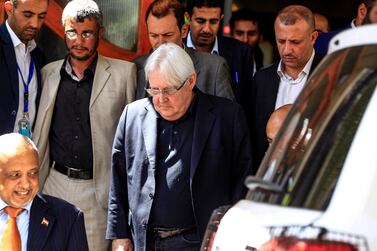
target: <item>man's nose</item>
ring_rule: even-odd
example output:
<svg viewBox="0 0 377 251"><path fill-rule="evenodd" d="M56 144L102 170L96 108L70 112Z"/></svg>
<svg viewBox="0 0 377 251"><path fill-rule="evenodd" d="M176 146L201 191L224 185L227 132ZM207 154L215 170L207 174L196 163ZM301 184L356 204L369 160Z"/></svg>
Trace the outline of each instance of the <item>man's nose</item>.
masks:
<svg viewBox="0 0 377 251"><path fill-rule="evenodd" d="M283 53L286 54L287 54L291 53L292 47L290 44L291 43L286 42L284 45L283 49Z"/></svg>
<svg viewBox="0 0 377 251"><path fill-rule="evenodd" d="M40 21L37 15L33 15L29 20L29 25L34 28L37 29L39 27L39 23Z"/></svg>
<svg viewBox="0 0 377 251"><path fill-rule="evenodd" d="M248 37L246 33L242 35L241 41L245 43L249 42L248 41Z"/></svg>
<svg viewBox="0 0 377 251"><path fill-rule="evenodd" d="M203 25L202 31L203 30L205 32L210 33L211 31L210 27L210 23L209 22L205 22Z"/></svg>

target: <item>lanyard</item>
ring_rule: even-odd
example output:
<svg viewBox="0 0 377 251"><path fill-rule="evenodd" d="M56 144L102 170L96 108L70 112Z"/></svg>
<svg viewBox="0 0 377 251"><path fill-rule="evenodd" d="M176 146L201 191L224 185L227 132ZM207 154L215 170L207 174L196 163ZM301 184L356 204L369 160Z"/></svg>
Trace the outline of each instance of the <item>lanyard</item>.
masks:
<svg viewBox="0 0 377 251"><path fill-rule="evenodd" d="M19 73L20 73L24 88L24 107L23 112L27 113L28 111L28 107L29 89L29 85L33 77L34 71L34 61L32 56L31 59L29 68L29 72L27 81L26 83L20 68L18 64L17 65Z"/></svg>

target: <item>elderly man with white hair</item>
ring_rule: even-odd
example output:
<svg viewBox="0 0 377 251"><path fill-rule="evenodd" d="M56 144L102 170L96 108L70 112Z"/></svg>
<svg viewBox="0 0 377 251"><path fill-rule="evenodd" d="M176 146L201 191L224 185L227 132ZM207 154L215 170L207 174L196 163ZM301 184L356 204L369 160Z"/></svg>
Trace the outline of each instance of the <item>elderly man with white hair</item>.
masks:
<svg viewBox="0 0 377 251"><path fill-rule="evenodd" d="M213 210L222 205L233 204L245 195L244 179L251 172L251 156L249 136L245 115L239 105L227 99L202 93L195 85L197 77L193 63L189 55L179 45L168 43L159 46L149 57L145 66L146 79L150 82L147 91L151 97L136 101L126 106L119 122L113 146L111 188L110 186L107 238L113 240L113 250L154 250L199 250L208 221Z"/></svg>
<svg viewBox="0 0 377 251"><path fill-rule="evenodd" d="M103 33L102 20L102 14L95 2L91 0L73 0L68 3L64 9L62 17L68 54L65 59L50 63L42 69L42 78L43 88L41 96L40 106L34 132L34 139L40 151L41 168L40 173L41 188L43 192L66 200L82 209L85 215L85 222L90 250L107 250L111 244L105 238L109 181L111 166L111 148L117 124L122 111L126 105L134 100L136 81L136 66L132 63L106 57L97 53L98 44Z"/></svg>

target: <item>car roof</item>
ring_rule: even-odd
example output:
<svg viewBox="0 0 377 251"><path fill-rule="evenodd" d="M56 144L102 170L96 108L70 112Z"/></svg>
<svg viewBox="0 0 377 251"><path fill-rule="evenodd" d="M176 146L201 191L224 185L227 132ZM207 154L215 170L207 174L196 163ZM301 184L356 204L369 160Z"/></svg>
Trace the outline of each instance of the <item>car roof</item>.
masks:
<svg viewBox="0 0 377 251"><path fill-rule="evenodd" d="M368 24L370 25L365 25L355 28L347 29L333 37L330 41L328 53L329 54L334 52L345 48L363 45L372 44L377 44L377 24Z"/></svg>

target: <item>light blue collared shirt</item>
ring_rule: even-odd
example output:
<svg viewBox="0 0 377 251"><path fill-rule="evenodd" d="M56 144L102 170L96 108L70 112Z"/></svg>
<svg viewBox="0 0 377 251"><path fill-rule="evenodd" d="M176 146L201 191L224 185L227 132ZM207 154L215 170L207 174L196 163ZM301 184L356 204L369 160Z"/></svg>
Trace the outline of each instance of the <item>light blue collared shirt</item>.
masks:
<svg viewBox="0 0 377 251"><path fill-rule="evenodd" d="M28 233L30 218L30 211L32 203L32 201L22 208L24 209L17 217L17 224L19 231L21 239L22 245L22 251L26 251L27 249L27 245ZM4 202L0 197L0 239L2 238L3 232L5 227L8 220L8 216L3 209L9 205Z"/></svg>
<svg viewBox="0 0 377 251"><path fill-rule="evenodd" d="M213 54L215 54L219 55L218 44L218 40L216 35L215 40L215 42L213 47L210 53ZM187 38L187 47L192 48L196 50L196 48L191 38L191 32L189 32Z"/></svg>

